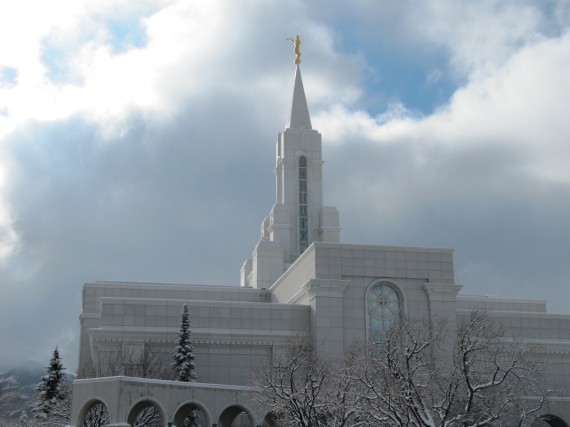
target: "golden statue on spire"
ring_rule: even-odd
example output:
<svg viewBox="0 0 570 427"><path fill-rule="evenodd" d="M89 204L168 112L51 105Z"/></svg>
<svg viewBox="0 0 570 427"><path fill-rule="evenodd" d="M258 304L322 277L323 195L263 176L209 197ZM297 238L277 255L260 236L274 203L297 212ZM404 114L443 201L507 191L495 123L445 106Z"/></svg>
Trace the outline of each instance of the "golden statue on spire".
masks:
<svg viewBox="0 0 570 427"><path fill-rule="evenodd" d="M299 35L295 35L297 36L293 39L293 41L295 48L296 59L295 60L295 64L299 65L301 61L300 56L301 58L301 53L300 49L301 41Z"/></svg>

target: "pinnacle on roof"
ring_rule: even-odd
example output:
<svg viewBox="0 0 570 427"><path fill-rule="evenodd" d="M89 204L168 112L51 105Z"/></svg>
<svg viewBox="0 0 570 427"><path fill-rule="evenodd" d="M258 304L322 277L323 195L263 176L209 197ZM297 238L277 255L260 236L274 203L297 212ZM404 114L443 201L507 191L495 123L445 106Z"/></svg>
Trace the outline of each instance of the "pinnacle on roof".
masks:
<svg viewBox="0 0 570 427"><path fill-rule="evenodd" d="M297 63L290 114L286 127L288 128L310 130L312 129L308 107L305 94L299 65Z"/></svg>

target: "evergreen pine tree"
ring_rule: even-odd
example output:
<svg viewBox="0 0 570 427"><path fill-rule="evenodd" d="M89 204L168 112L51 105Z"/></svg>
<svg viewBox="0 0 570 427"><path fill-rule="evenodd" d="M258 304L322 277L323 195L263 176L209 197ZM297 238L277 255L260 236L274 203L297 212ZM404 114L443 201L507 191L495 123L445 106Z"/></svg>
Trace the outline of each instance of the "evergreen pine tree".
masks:
<svg viewBox="0 0 570 427"><path fill-rule="evenodd" d="M19 421L21 427L28 427L29 421L28 416L25 410L22 410L21 413Z"/></svg>
<svg viewBox="0 0 570 427"><path fill-rule="evenodd" d="M174 357L173 369L176 375L177 381L194 382L198 379L195 373L195 367L193 350L191 338L190 321L190 314L186 303L183 308L183 312L181 316L181 323L178 342L175 350Z"/></svg>
<svg viewBox="0 0 570 427"><path fill-rule="evenodd" d="M199 417L197 412L196 410L192 410L186 417L184 421L183 427L202 427L202 426L199 421Z"/></svg>
<svg viewBox="0 0 570 427"><path fill-rule="evenodd" d="M43 425L64 425L69 415L70 405L70 392L57 346L54 351L47 370L47 374L43 376L36 389L37 394L36 401L32 410L36 419L42 420Z"/></svg>

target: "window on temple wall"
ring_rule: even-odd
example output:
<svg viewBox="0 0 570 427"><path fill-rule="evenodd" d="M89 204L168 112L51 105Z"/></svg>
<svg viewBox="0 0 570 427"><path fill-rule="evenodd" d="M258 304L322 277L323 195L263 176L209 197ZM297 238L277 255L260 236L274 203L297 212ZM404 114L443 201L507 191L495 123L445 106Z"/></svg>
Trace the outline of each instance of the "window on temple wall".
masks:
<svg viewBox="0 0 570 427"><path fill-rule="evenodd" d="M307 166L307 158L302 155L299 159L299 252L303 253L308 246L308 189Z"/></svg>
<svg viewBox="0 0 570 427"><path fill-rule="evenodd" d="M368 339L374 340L380 336L388 329L399 319L401 310L401 301L400 296L393 283L385 280L380 280L371 285L367 293L366 299L367 321L367 327Z"/></svg>

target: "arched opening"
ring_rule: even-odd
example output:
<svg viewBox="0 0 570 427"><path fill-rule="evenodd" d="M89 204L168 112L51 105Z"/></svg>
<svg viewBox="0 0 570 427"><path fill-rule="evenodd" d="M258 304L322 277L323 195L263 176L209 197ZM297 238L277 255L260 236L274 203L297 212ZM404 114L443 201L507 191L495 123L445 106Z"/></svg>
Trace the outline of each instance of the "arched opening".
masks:
<svg viewBox="0 0 570 427"><path fill-rule="evenodd" d="M267 413L262 422L261 427L277 427L279 424L280 416L277 412L272 411L268 413Z"/></svg>
<svg viewBox="0 0 570 427"><path fill-rule="evenodd" d="M101 400L95 400L88 403L83 410L80 417L78 425L82 427L102 427L110 424L110 414L106 406Z"/></svg>
<svg viewBox="0 0 570 427"><path fill-rule="evenodd" d="M250 412L242 406L236 405L232 405L224 410L221 414L218 420L218 427L254 427L254 420Z"/></svg>
<svg viewBox="0 0 570 427"><path fill-rule="evenodd" d="M384 333L400 318L402 309L402 298L398 289L394 282L386 279L381 279L372 283L369 287L366 293L366 313L367 325L366 323L367 338L372 341L381 340Z"/></svg>
<svg viewBox="0 0 570 427"><path fill-rule="evenodd" d="M201 406L196 403L192 402L183 405L177 410L173 420L175 426L186 427L209 427L211 424L209 415L206 410Z"/></svg>
<svg viewBox="0 0 570 427"><path fill-rule="evenodd" d="M127 422L133 427L162 427L166 424L163 412L157 404L149 400L143 400L135 404L128 415Z"/></svg>
<svg viewBox="0 0 570 427"><path fill-rule="evenodd" d="M567 423L563 419L559 417L554 415L547 414L541 416L535 421L533 422L532 427L569 427Z"/></svg>

